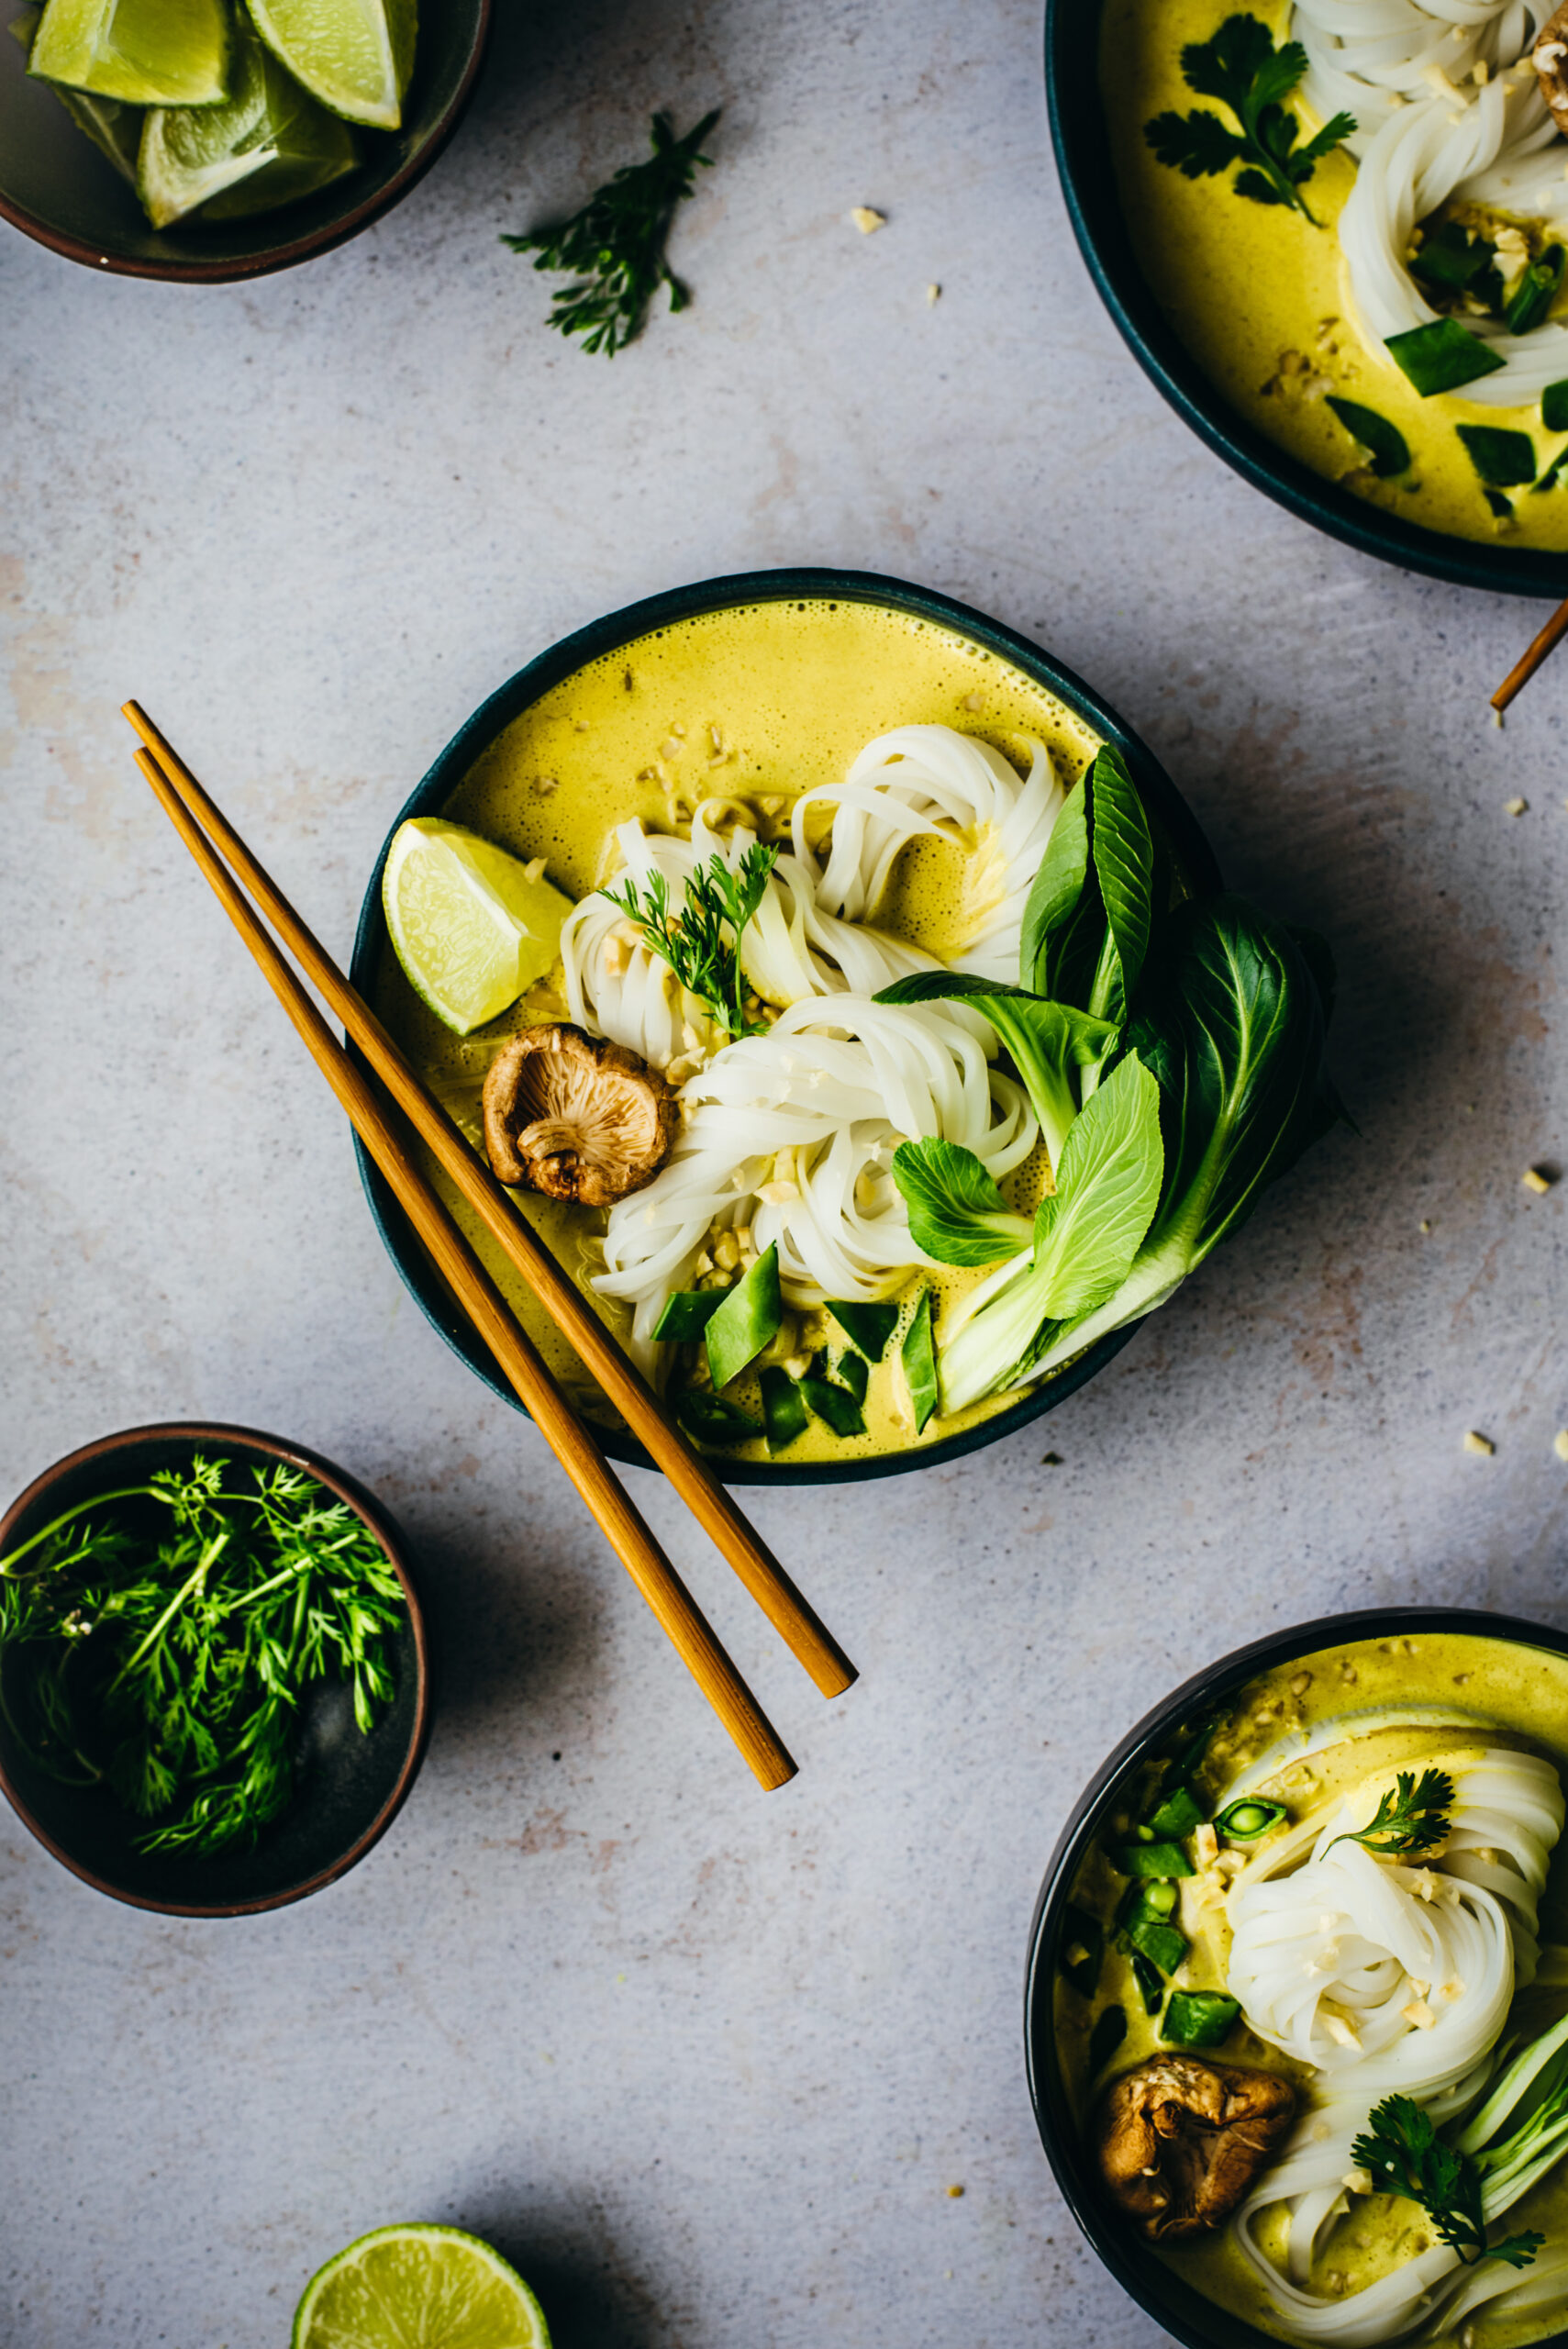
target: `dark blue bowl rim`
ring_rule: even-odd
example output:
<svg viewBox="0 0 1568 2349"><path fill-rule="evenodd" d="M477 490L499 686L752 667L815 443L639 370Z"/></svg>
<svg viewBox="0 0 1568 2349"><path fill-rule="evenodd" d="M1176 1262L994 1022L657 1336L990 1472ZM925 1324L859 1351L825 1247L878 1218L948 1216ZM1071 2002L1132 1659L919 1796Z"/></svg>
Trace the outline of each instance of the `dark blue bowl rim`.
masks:
<svg viewBox="0 0 1568 2349"><path fill-rule="evenodd" d="M1077 243L1097 291L1129 348L1162 395L1197 435L1241 476L1299 518L1362 552L1451 584L1517 595L1560 598L1568 591L1568 556L1558 551L1492 546L1423 529L1341 490L1271 443L1234 411L1178 340L1141 273L1123 218L1104 117L1098 74L1098 35L1104 0L1048 0L1045 33L1045 77L1050 127L1066 206Z"/></svg>
<svg viewBox="0 0 1568 2349"><path fill-rule="evenodd" d="M1327 1616L1260 1637L1191 1676L1134 1725L1093 1776L1070 1813L1044 1876L1030 1925L1024 1994L1024 2065L1039 2134L1059 2189L1082 2232L1106 2268L1138 2305L1187 2349L1281 2349L1280 2340L1218 2308L1191 2289L1106 2209L1065 2106L1056 2068L1051 2011L1055 1934L1076 1868L1094 1836L1112 1791L1129 1770L1173 1732L1185 1717L1233 1695L1258 1673L1321 1649L1413 1632L1459 1632L1568 1655L1568 1634L1551 1626L1480 1609L1397 1606ZM1537 2343L1534 2349L1568 2349L1568 2332Z"/></svg>
<svg viewBox="0 0 1568 2349"><path fill-rule="evenodd" d="M351 961L352 984L369 997L384 934L380 898L382 874L391 840L404 819L439 811L479 755L531 702L584 664L672 623L728 607L772 601L851 601L879 604L940 623L1023 669L1118 748L1195 885L1204 894L1221 886L1218 864L1188 807L1148 748L1081 678L1016 631L940 592L878 574L814 566L735 573L668 590L599 618L544 651L488 697L439 753L388 828L362 902ZM1063 1401L1106 1364L1141 1325L1135 1323L1101 1340L1061 1375L980 1425L926 1448L838 1463L752 1463L709 1455L726 1482L776 1486L850 1483L946 1464L1020 1430ZM361 1178L375 1226L403 1281L434 1329L502 1400L523 1409L493 1358L439 1284L384 1182L356 1139ZM648 1453L623 1429L595 1429L606 1453L627 1464L652 1468Z"/></svg>

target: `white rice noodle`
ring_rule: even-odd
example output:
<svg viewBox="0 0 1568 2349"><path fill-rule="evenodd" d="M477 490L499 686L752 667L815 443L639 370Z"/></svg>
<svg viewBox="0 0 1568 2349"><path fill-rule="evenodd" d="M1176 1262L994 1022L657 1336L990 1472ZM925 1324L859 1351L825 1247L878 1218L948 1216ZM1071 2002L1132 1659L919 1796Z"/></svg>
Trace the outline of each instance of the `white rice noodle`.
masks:
<svg viewBox="0 0 1568 2349"><path fill-rule="evenodd" d="M1021 1087L989 1065L990 1030L956 1004L898 1008L843 995L796 1002L767 1033L730 1044L683 1088L684 1125L673 1152L650 1186L611 1208L605 1243L606 1270L595 1287L634 1306L634 1336L642 1360L667 1297L694 1280L697 1256L714 1224L747 1225L759 1252L776 1241L784 1296L797 1307L830 1297L869 1299L895 1289L924 1258L910 1236L904 1204L887 1170L900 1139L937 1135L974 1151L998 1182L1027 1157L1039 1130Z"/></svg>
<svg viewBox="0 0 1568 2349"><path fill-rule="evenodd" d="M1345 2207L1353 2143L1378 2101L1394 2093L1410 2096L1440 2123L1469 2110L1486 2087L1515 1990L1532 1981L1537 1954L1537 1902L1565 1816L1561 1787L1552 1767L1533 1756L1499 1750L1442 1759L1457 1787L1447 1847L1429 1867L1379 1860L1340 1834L1368 1823L1370 1802L1345 1803L1306 1849L1311 1831L1280 1839L1239 1876L1227 1902L1233 1937L1228 1981L1254 2032L1318 2070L1315 2099L1280 2158L1233 2221L1238 2244L1260 2276L1292 2337L1348 2345L1397 2339L1440 2305L1463 2273L1453 2252L1437 2245L1358 2293L1329 2299L1308 2288L1312 2264ZM1288 2276L1282 2277L1257 2240L1260 2219L1283 2200L1289 2205ZM1485 2201L1488 2219L1499 2215L1521 2187Z"/></svg>
<svg viewBox="0 0 1568 2349"><path fill-rule="evenodd" d="M1338 223L1358 326L1373 346L1438 318L1406 263L1414 228L1448 200L1478 203L1558 227L1568 227L1568 147L1556 130L1529 57L1538 28L1551 10L1544 0L1297 0L1292 28L1307 48L1310 67L1301 90L1307 104L1323 118L1342 108L1354 115L1360 129L1348 143L1358 160L1357 179ZM1463 386L1464 398L1497 407L1529 405L1568 371L1568 328L1549 320L1524 336L1511 335L1494 318L1467 317L1462 322L1505 362L1501 369ZM1478 85L1469 78L1479 61L1487 77Z"/></svg>
<svg viewBox="0 0 1568 2349"><path fill-rule="evenodd" d="M1044 744L1028 737L1032 767L1023 781L1006 757L988 744L943 725L909 725L878 737L861 751L843 784L806 791L795 802L791 821L795 859L803 870L817 871L817 903L853 923L874 914L901 848L919 837L946 839L967 850L962 949L948 959L955 969L1017 985L1021 923L1026 899L1065 795ZM831 831L817 850L810 844L813 812L831 809Z"/></svg>

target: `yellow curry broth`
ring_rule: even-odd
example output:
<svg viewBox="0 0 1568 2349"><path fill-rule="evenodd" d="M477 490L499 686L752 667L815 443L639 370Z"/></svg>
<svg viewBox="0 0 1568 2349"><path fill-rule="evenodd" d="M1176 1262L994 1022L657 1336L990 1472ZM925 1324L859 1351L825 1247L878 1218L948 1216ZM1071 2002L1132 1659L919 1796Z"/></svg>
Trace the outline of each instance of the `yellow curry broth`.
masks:
<svg viewBox="0 0 1568 2349"><path fill-rule="evenodd" d="M1529 1747L1568 1772L1568 1659L1468 1634L1415 1632L1407 1638L1353 1643L1297 1659L1247 1685L1212 1734L1196 1786L1206 1804L1218 1810L1244 1771L1273 1765L1247 1789L1288 1807L1292 1832L1374 1774L1452 1760L1486 1744ZM1128 2034L1105 2070L1106 2081L1159 2051L1156 2018L1148 2017L1127 1957L1108 1943L1098 1989L1090 2002L1059 1976L1054 2009L1063 2082L1079 2125L1085 2125L1105 2082L1088 2077L1088 2039L1100 2011L1118 2004L1128 2018ZM1375 2196L1331 2234L1313 2273L1315 2289L1357 2290L1431 2243L1424 2216L1413 2203ZM1159 2255L1195 2290L1265 2331L1284 2337L1261 2283L1226 2232L1195 2245L1162 2248ZM1183 1882L1178 1923L1193 1946L1174 1982L1188 1988L1224 1990L1230 1937L1222 1903L1196 1878ZM1553 2246L1568 2242L1568 2164L1540 2182L1509 2213L1509 2229L1537 2228ZM1519 2349L1556 2330L1561 2317L1490 2318L1484 2309L1466 2324L1464 2349ZM1216 2058L1288 2076L1309 2106L1313 2073L1238 2025ZM1124 1884L1097 1846L1082 1867L1073 1893L1076 1904L1104 1920L1111 1916ZM1542 1943L1568 1941L1568 1858L1559 1844L1540 1913ZM1529 1993L1530 2028L1544 2029L1562 2006L1561 1993ZM1111 1841L1134 1824L1142 1791L1131 1789L1127 1809L1108 1821ZM1283 2261L1284 2214L1260 2240ZM1344 1736L1303 1755L1328 1725L1343 1726ZM1452 2334L1432 2336L1441 2349L1457 2349Z"/></svg>
<svg viewBox="0 0 1568 2349"><path fill-rule="evenodd" d="M1513 521L1495 519L1454 427L1469 423L1519 429L1532 436L1540 470L1562 442L1542 429L1539 407L1493 408L1451 394L1422 399L1381 346L1364 340L1353 325L1336 224L1356 178L1353 159L1339 149L1318 164L1304 193L1318 227L1292 206L1260 205L1232 193L1235 172L1194 181L1158 161L1144 136L1145 123L1165 111L1215 106L1190 90L1179 69L1183 45L1210 39L1229 10L1223 0L1106 0L1101 52L1102 87L1122 206L1143 274L1195 361L1242 417L1283 450L1323 476L1424 528L1474 539L1548 548L1568 548L1568 491L1516 494ZM1397 482L1379 481L1325 400L1329 392L1372 408L1399 429L1412 454L1411 472ZM1292 9L1277 0L1258 0L1246 10L1287 39Z"/></svg>
<svg viewBox="0 0 1568 2349"><path fill-rule="evenodd" d="M549 877L575 899L607 877L615 827L636 817L652 829L673 829L711 796L735 797L764 838L786 839L790 802L806 788L840 782L865 742L905 723L941 723L987 740L1028 767L1019 734L1043 739L1065 784L1083 774L1099 739L1058 699L1019 670L940 625L864 603L812 601L747 606L675 623L590 664L542 696L479 759L441 811L523 858L546 857ZM414 996L388 944L377 973L376 1006L417 1064L477 1141L479 1088L499 1041L532 1020L565 1016L564 1002L545 985L471 1038L455 1037ZM907 938L941 952L985 881L984 856L968 862L956 848L923 843L901 855L878 918ZM895 1364L897 1339L871 1377L864 1436L840 1439L815 1419L788 1450L788 1462L844 1461L940 1440L995 1413L1004 1397L931 1421L917 1438ZM438 1173L438 1186L553 1370L602 1418L610 1411L569 1347L495 1244ZM603 1216L518 1191L517 1204L586 1293ZM967 1271L925 1272L940 1315L983 1275ZM1039 1151L1006 1186L1025 1212L1039 1201L1047 1171ZM629 1319L620 1308L592 1299L608 1325L624 1333ZM728 1390L744 1408L759 1408L754 1380ZM767 1460L760 1439L729 1455Z"/></svg>

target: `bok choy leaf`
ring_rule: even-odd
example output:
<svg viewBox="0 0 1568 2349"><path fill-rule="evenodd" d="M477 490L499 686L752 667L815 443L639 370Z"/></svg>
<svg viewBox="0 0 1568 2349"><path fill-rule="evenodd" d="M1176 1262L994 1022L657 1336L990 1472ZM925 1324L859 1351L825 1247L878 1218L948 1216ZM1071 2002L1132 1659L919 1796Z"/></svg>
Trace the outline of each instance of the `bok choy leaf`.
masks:
<svg viewBox="0 0 1568 2349"><path fill-rule="evenodd" d="M1011 1211L980 1158L966 1148L933 1138L900 1144L893 1161L893 1176L906 1203L911 1236L925 1253L939 1262L968 1266L993 1264L1029 1245L1032 1229L1029 1219Z"/></svg>
<svg viewBox="0 0 1568 2349"><path fill-rule="evenodd" d="M1112 1023L1073 1008L963 974L937 970L910 974L879 993L876 1001L899 1004L961 998L969 1001L992 1025L1002 1046L1010 1053L1030 1097L1053 1166L1059 1159L1070 1126L1078 1113L1080 1073L1101 1063L1115 1045L1119 1030Z"/></svg>

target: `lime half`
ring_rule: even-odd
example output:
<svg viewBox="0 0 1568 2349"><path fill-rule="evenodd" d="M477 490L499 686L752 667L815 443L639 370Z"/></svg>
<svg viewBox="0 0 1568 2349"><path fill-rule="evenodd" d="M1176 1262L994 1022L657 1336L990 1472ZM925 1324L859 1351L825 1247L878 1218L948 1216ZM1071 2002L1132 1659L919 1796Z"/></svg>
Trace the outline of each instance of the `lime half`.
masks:
<svg viewBox="0 0 1568 2349"><path fill-rule="evenodd" d="M348 119L375 128L398 128L412 67L417 28L416 0L250 0L250 12L262 38L286 69L327 107Z"/></svg>
<svg viewBox="0 0 1568 2349"><path fill-rule="evenodd" d="M31 50L28 71L37 77L135 106L205 106L220 105L228 94L232 45L228 13L223 0L46 0Z"/></svg>
<svg viewBox="0 0 1568 2349"><path fill-rule="evenodd" d="M359 2239L319 2270L306 2290L295 2316L290 2349L551 2349L546 2321L533 2293L505 2260L481 2240L450 2227L408 2224L384 2227Z"/></svg>
<svg viewBox="0 0 1568 2349"><path fill-rule="evenodd" d="M164 228L201 206L209 220L263 212L313 193L353 168L360 159L353 131L302 91L256 41L245 39L237 50L235 95L217 108L159 109L148 113L143 128L137 171L138 194L154 228Z"/></svg>
<svg viewBox="0 0 1568 2349"><path fill-rule="evenodd" d="M448 1026L463 1034L497 1017L528 987L549 973L559 952L561 930L572 903L539 873L465 828L439 818L405 820L393 838L383 878L383 900L389 933L406 975L427 1006Z"/></svg>

